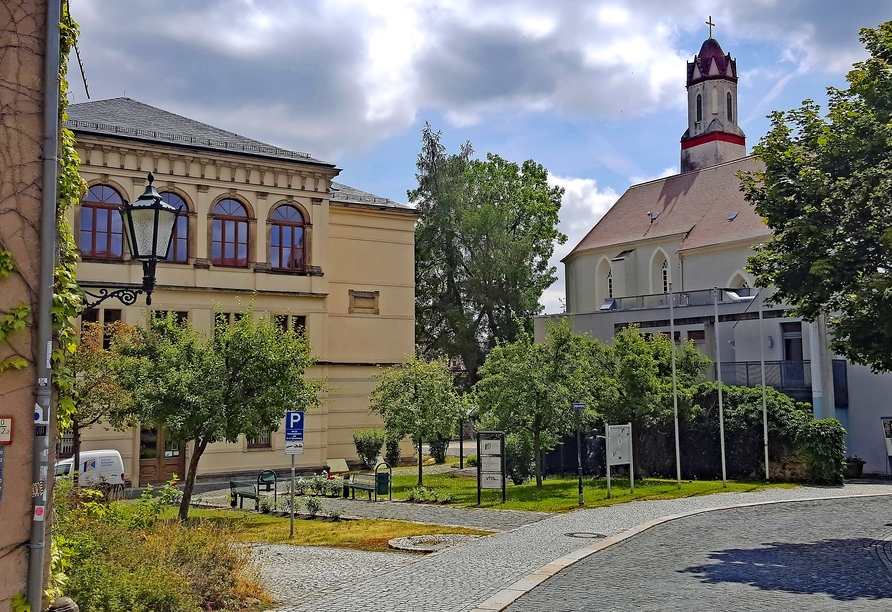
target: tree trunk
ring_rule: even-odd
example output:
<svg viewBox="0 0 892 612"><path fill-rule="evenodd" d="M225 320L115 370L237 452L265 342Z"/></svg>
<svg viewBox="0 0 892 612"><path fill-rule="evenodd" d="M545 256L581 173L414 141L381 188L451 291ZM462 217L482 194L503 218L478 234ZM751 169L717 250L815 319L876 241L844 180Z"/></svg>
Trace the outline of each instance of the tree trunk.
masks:
<svg viewBox="0 0 892 612"><path fill-rule="evenodd" d="M207 441L204 440L200 441L197 440L190 458L188 473L184 482L183 495L180 505L178 516L179 521L186 521L188 518L188 512L194 485L197 470L197 466L201 457L207 446Z"/></svg>
<svg viewBox="0 0 892 612"><path fill-rule="evenodd" d="M419 434L418 439L418 487L423 486L423 465L422 442L422 438Z"/></svg>
<svg viewBox="0 0 892 612"><path fill-rule="evenodd" d="M542 488L542 474L541 451L540 445L541 441L540 431L538 429L534 431L534 449L535 457L534 464L536 483L537 488Z"/></svg>
<svg viewBox="0 0 892 612"><path fill-rule="evenodd" d="M72 470L74 481L74 485L75 489L79 488L80 449L80 433L79 422L76 420L72 420Z"/></svg>

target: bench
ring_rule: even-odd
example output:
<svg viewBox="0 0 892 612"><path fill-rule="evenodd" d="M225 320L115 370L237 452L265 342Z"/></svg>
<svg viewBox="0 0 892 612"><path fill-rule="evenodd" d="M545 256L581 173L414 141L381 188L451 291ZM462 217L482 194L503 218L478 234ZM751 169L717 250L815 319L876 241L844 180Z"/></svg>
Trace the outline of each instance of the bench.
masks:
<svg viewBox="0 0 892 612"><path fill-rule="evenodd" d="M355 499L355 492L357 489L362 490L367 492L369 501L372 499L372 493L376 491L376 475L372 473L356 473L351 475L350 480L345 483L345 486L351 488L351 499ZM377 500L377 492L375 496Z"/></svg>
<svg viewBox="0 0 892 612"><path fill-rule="evenodd" d="M243 509L243 503L245 498L254 499L255 503L255 510L259 510L259 494L257 485L254 483L231 481L229 482L230 490L230 505L234 508L237 504L240 509Z"/></svg>

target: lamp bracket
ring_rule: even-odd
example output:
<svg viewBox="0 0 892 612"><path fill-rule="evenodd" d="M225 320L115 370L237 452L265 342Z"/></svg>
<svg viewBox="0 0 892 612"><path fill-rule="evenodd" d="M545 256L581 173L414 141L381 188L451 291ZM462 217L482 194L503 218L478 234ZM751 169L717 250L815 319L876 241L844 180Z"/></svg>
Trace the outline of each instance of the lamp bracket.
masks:
<svg viewBox="0 0 892 612"><path fill-rule="evenodd" d="M84 294L89 297L85 302L85 312L96 309L101 303L108 299L118 299L124 306L131 306L136 302L138 295L143 293L142 287L136 286L131 286L110 290L107 288L100 288L95 293L84 289ZM89 298L95 298L92 302Z"/></svg>

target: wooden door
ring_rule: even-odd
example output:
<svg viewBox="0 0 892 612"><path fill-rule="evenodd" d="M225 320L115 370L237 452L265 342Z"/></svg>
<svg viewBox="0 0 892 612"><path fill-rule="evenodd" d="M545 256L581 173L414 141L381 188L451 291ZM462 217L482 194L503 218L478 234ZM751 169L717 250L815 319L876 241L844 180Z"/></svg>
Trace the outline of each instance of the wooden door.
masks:
<svg viewBox="0 0 892 612"><path fill-rule="evenodd" d="M140 431L139 468L139 484L152 484L163 483L171 479L175 473L181 480L185 474L185 456L180 444L165 439L163 428L154 428L142 427Z"/></svg>

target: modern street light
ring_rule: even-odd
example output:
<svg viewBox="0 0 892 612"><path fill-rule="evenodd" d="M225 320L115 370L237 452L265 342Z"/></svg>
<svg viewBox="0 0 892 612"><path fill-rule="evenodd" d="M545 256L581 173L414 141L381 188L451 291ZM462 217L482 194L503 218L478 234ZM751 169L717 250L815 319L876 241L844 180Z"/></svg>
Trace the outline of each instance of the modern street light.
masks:
<svg viewBox="0 0 892 612"><path fill-rule="evenodd" d="M583 481L582 450L581 447L581 416L586 406L585 404L576 402L572 404L575 412L576 412L577 436L577 452L578 474L578 506L584 506Z"/></svg>
<svg viewBox="0 0 892 612"><path fill-rule="evenodd" d="M87 303L86 310L93 310L102 302L110 298L117 298L125 305L132 305L140 293L146 293L146 304L151 306L151 296L155 286L156 265L159 260L166 260L175 225L181 208L165 203L153 185L154 175L150 172L147 177L148 183L144 192L135 202L123 204L119 210L127 236L132 258L143 262L143 281L140 287L133 286L123 287L113 291L103 288L96 293L85 291L88 296L99 299Z"/></svg>

